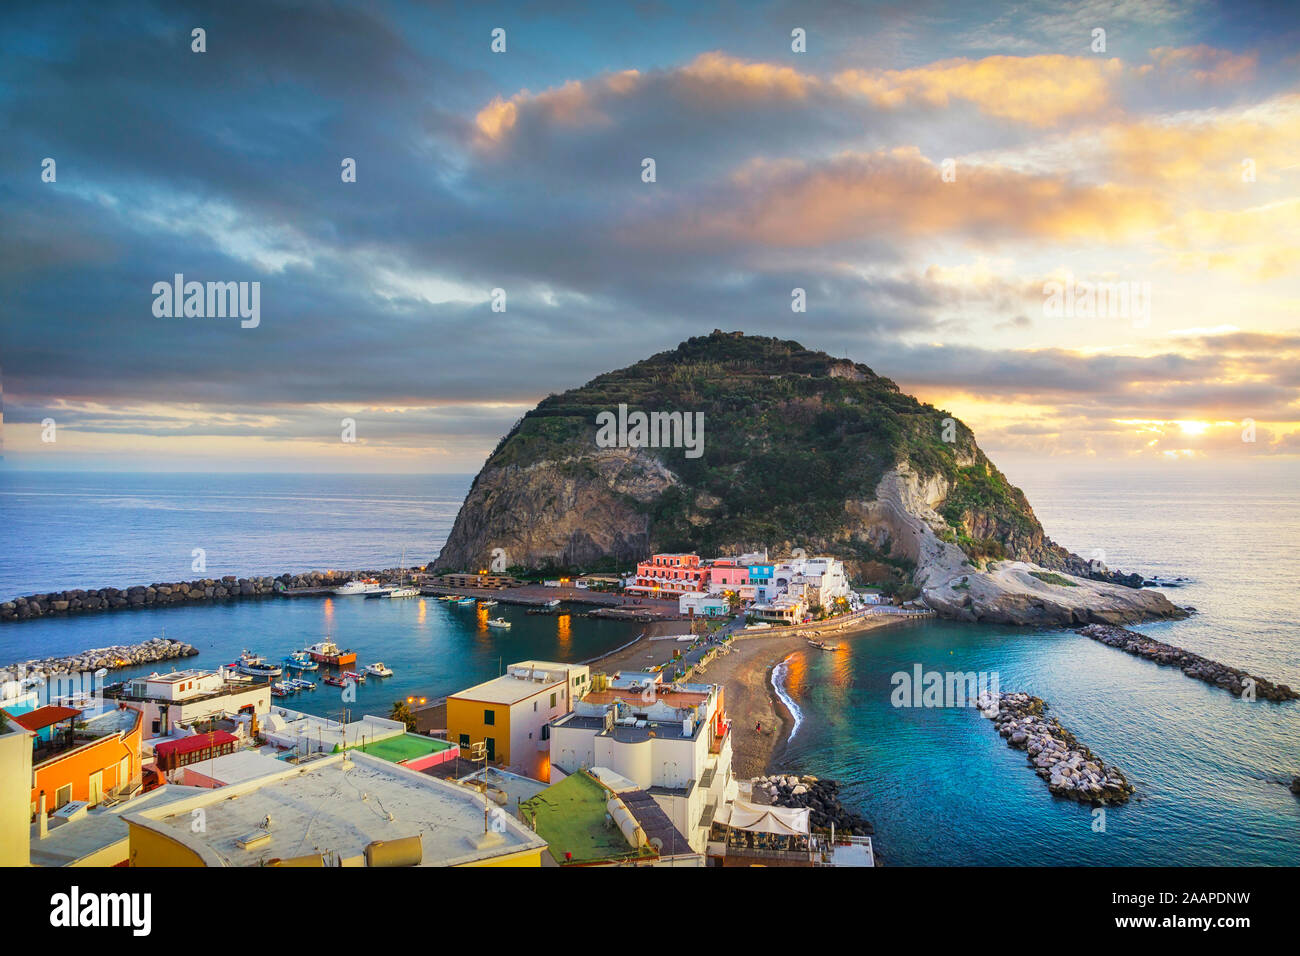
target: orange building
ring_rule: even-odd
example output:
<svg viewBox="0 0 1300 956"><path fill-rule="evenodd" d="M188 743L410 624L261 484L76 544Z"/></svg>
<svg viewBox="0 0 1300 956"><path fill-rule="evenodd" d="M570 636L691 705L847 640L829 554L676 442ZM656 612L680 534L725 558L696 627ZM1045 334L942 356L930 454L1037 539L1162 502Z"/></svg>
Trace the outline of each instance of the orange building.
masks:
<svg viewBox="0 0 1300 956"><path fill-rule="evenodd" d="M106 797L133 792L141 784L141 749L143 716L140 712L122 708L79 722L80 712L72 708L44 707L24 715L10 716L13 721L36 733L50 727L49 740L38 740L33 755L31 801L32 815L39 811L40 795L44 792L46 811L51 812L72 801L82 801L94 806L104 801Z"/></svg>

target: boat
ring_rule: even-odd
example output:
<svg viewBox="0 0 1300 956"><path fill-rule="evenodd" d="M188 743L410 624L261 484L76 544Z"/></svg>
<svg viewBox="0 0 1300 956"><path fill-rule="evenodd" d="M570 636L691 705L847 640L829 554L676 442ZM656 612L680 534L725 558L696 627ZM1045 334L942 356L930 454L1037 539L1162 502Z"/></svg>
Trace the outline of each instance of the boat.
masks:
<svg viewBox="0 0 1300 956"><path fill-rule="evenodd" d="M357 657L355 652L348 650L341 650L332 640L326 639L309 647L307 651L313 661L339 667L355 664Z"/></svg>
<svg viewBox="0 0 1300 956"><path fill-rule="evenodd" d="M314 671L319 669L319 664L312 660L307 651L298 650L283 658L284 665L290 669L302 671Z"/></svg>
<svg viewBox="0 0 1300 956"><path fill-rule="evenodd" d="M237 671L250 677L269 678L281 677L284 669L279 665L267 663L263 657L244 651L234 666Z"/></svg>
<svg viewBox="0 0 1300 956"><path fill-rule="evenodd" d="M316 690L316 684L312 681L300 678L294 678L285 682L290 686L300 690Z"/></svg>
<svg viewBox="0 0 1300 956"><path fill-rule="evenodd" d="M454 601L458 601L460 599L455 595L440 595L437 600L450 602Z"/></svg>
<svg viewBox="0 0 1300 956"><path fill-rule="evenodd" d="M346 596L363 595L377 592L381 590L379 582L372 579L365 580L352 580L339 587L333 589L332 593L339 596Z"/></svg>
<svg viewBox="0 0 1300 956"><path fill-rule="evenodd" d="M420 596L421 592L418 587L406 585L393 588L388 592L386 596L393 599L416 597Z"/></svg>
<svg viewBox="0 0 1300 956"><path fill-rule="evenodd" d="M349 679L358 684L364 683L366 679L366 674L354 671L345 671L342 675L345 679Z"/></svg>
<svg viewBox="0 0 1300 956"><path fill-rule="evenodd" d="M837 650L839 646L838 644L827 644L821 641L810 639L806 641L812 647L823 650L832 651Z"/></svg>
<svg viewBox="0 0 1300 956"><path fill-rule="evenodd" d="M471 606L476 603L476 599L472 597L457 598L455 602L458 606Z"/></svg>
<svg viewBox="0 0 1300 956"><path fill-rule="evenodd" d="M287 687L281 682L275 682L271 688L271 694L275 697L286 697L292 695L293 691Z"/></svg>
<svg viewBox="0 0 1300 956"><path fill-rule="evenodd" d="M484 607L490 607L497 606L499 602L492 599L484 600L479 602L479 606Z"/></svg>
<svg viewBox="0 0 1300 956"><path fill-rule="evenodd" d="M503 618L499 617L497 618L488 620L486 623L488 627L502 629L507 629L511 627L511 623Z"/></svg>
<svg viewBox="0 0 1300 956"><path fill-rule="evenodd" d="M323 679L325 683L332 686L345 687L347 684L347 680L341 676L331 674L324 677Z"/></svg>
<svg viewBox="0 0 1300 956"><path fill-rule="evenodd" d="M544 603L542 606L550 608L556 608L560 606L561 601L558 599L554 599Z"/></svg>
<svg viewBox="0 0 1300 956"><path fill-rule="evenodd" d="M382 585L373 590L364 594L365 599L380 598L385 598L390 597L392 592L396 588L393 586Z"/></svg>
<svg viewBox="0 0 1300 956"><path fill-rule="evenodd" d="M379 677L391 677L395 673L382 662L375 662L366 666L365 671L369 674Z"/></svg>

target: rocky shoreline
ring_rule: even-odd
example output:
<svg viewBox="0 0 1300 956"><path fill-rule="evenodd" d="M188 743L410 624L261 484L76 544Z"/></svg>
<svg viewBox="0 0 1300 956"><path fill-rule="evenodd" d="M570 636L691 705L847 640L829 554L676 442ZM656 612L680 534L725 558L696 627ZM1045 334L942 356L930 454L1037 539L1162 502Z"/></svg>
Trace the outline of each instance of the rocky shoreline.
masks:
<svg viewBox="0 0 1300 956"><path fill-rule="evenodd" d="M833 824L836 833L840 835L873 836L874 830L869 821L845 808L838 797L839 784L810 775L801 776L774 774L755 778L752 782L752 794L757 802L765 802L775 807L809 808L811 825L814 830L829 831Z"/></svg>
<svg viewBox="0 0 1300 956"><path fill-rule="evenodd" d="M996 696L983 693L976 702L981 714L991 719L1000 735L1007 739L1008 747L1027 750L1027 760L1041 778L1047 781L1050 792L1055 795L1094 805L1123 804L1135 791L1120 769L1105 763L1055 719L1046 717L1047 704L1039 698L1023 693L1002 693Z"/></svg>
<svg viewBox="0 0 1300 956"><path fill-rule="evenodd" d="M187 581L141 585L123 588L78 589L29 595L0 603L0 622L20 621L55 615L83 613L205 602L256 599L278 596L296 590L337 586L357 577L374 577L384 580L396 580L402 572L396 568L380 571L317 571L270 576L206 578Z"/></svg>
<svg viewBox="0 0 1300 956"><path fill-rule="evenodd" d="M1288 686L1274 683L1175 646L1163 643L1147 636L1115 625L1091 624L1078 629L1079 633L1099 642L1161 665L1178 667L1188 676L1229 691L1239 697L1250 699L1249 688L1253 687L1254 698L1273 701L1300 700L1300 695Z"/></svg>
<svg viewBox="0 0 1300 956"><path fill-rule="evenodd" d="M165 638L157 638L142 643L93 649L70 656L32 660L12 664L0 670L0 683L17 680L48 679L60 674L70 674L96 671L102 668L110 670L198 655L199 651L190 644Z"/></svg>

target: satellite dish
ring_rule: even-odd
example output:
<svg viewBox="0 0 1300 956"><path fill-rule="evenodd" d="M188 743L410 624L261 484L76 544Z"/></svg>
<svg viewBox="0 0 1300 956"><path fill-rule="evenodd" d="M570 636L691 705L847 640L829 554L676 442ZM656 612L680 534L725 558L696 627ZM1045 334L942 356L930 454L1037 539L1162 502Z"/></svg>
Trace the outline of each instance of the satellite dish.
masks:
<svg viewBox="0 0 1300 956"><path fill-rule="evenodd" d="M649 841L650 844L656 851L661 852L663 848L663 842L661 838L656 837L652 837Z"/></svg>

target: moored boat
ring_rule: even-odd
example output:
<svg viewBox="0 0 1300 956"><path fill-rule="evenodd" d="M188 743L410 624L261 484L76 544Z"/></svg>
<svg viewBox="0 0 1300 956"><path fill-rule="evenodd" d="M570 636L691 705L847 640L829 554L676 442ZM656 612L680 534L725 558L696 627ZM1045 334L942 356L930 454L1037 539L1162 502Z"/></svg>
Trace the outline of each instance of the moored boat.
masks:
<svg viewBox="0 0 1300 956"><path fill-rule="evenodd" d="M472 606L476 603L476 599L472 597L457 598L455 602L458 606Z"/></svg>
<svg viewBox="0 0 1300 956"><path fill-rule="evenodd" d="M484 607L491 607L496 606L499 602L495 600L491 599L479 601L479 606Z"/></svg>
<svg viewBox="0 0 1300 956"><path fill-rule="evenodd" d="M283 660L285 666L290 669L302 671L314 671L319 669L319 664L312 660L307 651L299 650L287 655Z"/></svg>
<svg viewBox="0 0 1300 956"><path fill-rule="evenodd" d="M338 645L328 638L308 648L308 655L316 662L339 667L355 664L357 657L356 653L350 650L341 650Z"/></svg>
<svg viewBox="0 0 1300 956"><path fill-rule="evenodd" d="M497 618L488 620L486 623L488 627L502 629L507 629L511 627L511 623L503 618L499 617Z"/></svg>
<svg viewBox="0 0 1300 956"><path fill-rule="evenodd" d="M382 588L379 582L373 579L352 580L339 587L333 589L332 593L339 596L347 596L364 595L377 592Z"/></svg>
<svg viewBox="0 0 1300 956"><path fill-rule="evenodd" d="M365 673L379 677L392 677L394 672L382 662L375 662L366 666Z"/></svg>
<svg viewBox="0 0 1300 956"><path fill-rule="evenodd" d="M234 666L237 671L248 676L268 679L280 677L284 669L278 665L269 663L261 656L244 651Z"/></svg>
<svg viewBox="0 0 1300 956"><path fill-rule="evenodd" d="M324 677L323 679L326 684L333 686L343 687L347 685L347 680L342 676L330 674Z"/></svg>
<svg viewBox="0 0 1300 956"><path fill-rule="evenodd" d="M386 596L392 599L418 597L421 593L420 588L413 586L402 586L391 589Z"/></svg>
<svg viewBox="0 0 1300 956"><path fill-rule="evenodd" d="M284 682L299 690L312 690L316 689L316 684L312 681L301 678L294 678Z"/></svg>
<svg viewBox="0 0 1300 956"><path fill-rule="evenodd" d="M347 679L359 684L365 683L366 677L365 673L361 673L354 671L345 671L342 676Z"/></svg>

